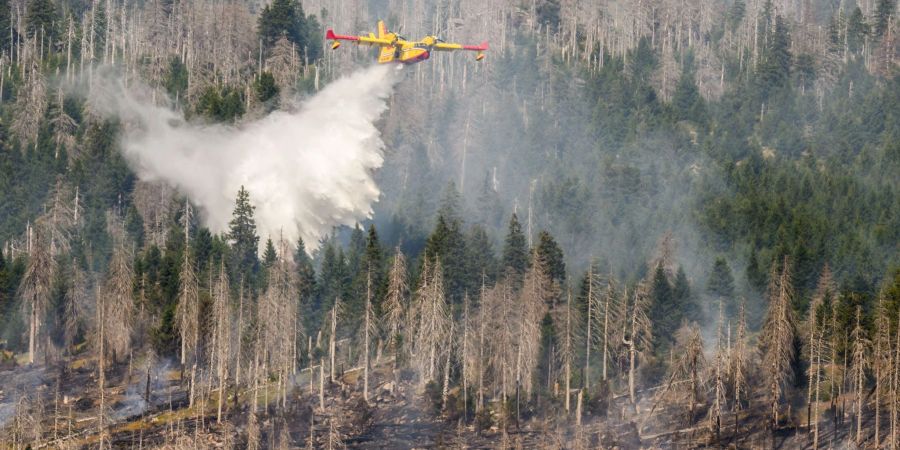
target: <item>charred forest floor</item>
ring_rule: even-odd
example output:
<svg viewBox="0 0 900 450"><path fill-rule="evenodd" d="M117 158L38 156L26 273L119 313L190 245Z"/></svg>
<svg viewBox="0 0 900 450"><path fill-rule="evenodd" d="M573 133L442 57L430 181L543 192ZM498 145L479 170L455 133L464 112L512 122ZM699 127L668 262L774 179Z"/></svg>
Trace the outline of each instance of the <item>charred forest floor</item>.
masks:
<svg viewBox="0 0 900 450"><path fill-rule="evenodd" d="M542 405L520 413L518 422L513 411L503 418L494 413L488 424L478 428L471 412L451 418L435 408L419 384L392 368L393 362L382 362L370 372L369 401L363 399L362 369L347 370L319 384L317 366L293 373L284 391L276 378L236 392L232 382L226 389L221 417L218 421L218 384L195 382L191 407L191 375L172 363L146 373L136 369L139 364L116 364L107 371L103 396L105 414L101 419L96 361L75 358L59 365L38 367L7 367L0 370L0 448L98 448L102 438L110 448L249 448L248 435L258 435L259 448L337 448L378 449L451 448L673 448L798 449L813 448L813 429L807 426L806 407L792 411L786 406L780 426L773 434L767 424L770 410L761 399L751 399L751 407L725 413L717 437L702 405L695 405L693 420L686 404L668 403L653 409L654 400L650 394L633 406L625 395L612 397L605 418L583 414L580 425L575 418L575 401L567 414L558 400L544 400ZM820 404L818 448L855 448L857 425L862 431L860 448L874 448L874 413L866 413L858 425L849 402L842 399L839 405ZM250 413L254 392L258 406L255 417ZM886 442L886 426L881 426L881 444ZM194 374L194 380L203 380L203 374Z"/></svg>

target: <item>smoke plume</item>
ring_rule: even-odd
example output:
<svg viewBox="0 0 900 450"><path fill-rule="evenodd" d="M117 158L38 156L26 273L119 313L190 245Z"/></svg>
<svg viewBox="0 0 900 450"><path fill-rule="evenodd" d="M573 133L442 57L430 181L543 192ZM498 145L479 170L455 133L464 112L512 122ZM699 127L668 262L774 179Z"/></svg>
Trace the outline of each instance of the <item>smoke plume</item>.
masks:
<svg viewBox="0 0 900 450"><path fill-rule="evenodd" d="M274 112L258 120L237 126L221 125L201 125L185 122L180 113L151 103L124 89L102 89L107 95L93 96L99 110L118 115L126 125L121 147L126 159L141 180L166 182L187 196L201 208L203 222L214 232L226 231L237 193L242 185L249 191L260 236L276 238L281 234L290 242L301 236L311 249L317 247L318 239L337 225L351 225L372 215L372 202L378 201L380 190L372 176L373 171L382 166L384 145L375 123L387 106L386 101L397 78L390 67L373 66L339 79L300 104L296 110Z"/></svg>

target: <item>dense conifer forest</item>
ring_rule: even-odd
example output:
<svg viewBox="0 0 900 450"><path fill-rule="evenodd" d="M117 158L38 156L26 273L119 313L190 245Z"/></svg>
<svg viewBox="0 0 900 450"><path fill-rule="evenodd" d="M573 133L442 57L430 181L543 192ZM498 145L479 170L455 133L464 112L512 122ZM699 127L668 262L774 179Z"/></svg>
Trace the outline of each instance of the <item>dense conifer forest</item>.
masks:
<svg viewBox="0 0 900 450"><path fill-rule="evenodd" d="M501 1L161 0L0 0L0 448L698 448L898 448L900 435L900 24L896 0ZM391 72L374 72L375 50L349 45L329 51L324 29L367 34L379 19L411 39L431 33L453 42L491 41L485 61L450 52ZM219 151L184 168L166 159L178 139L154 135L161 130L192 139L182 152ZM315 155L285 169L292 189L282 192L279 151L318 145ZM230 169L235 152L276 161L249 175ZM363 118L333 142L317 131L356 114ZM360 177L326 160L366 159ZM209 187L232 186L225 203L210 201Z"/></svg>

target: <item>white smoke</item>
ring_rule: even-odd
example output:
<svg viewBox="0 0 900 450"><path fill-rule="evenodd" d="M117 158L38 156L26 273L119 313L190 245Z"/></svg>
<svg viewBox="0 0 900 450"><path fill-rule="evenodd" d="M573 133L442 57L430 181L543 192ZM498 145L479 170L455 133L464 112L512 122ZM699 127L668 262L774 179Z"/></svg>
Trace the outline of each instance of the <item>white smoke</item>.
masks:
<svg viewBox="0 0 900 450"><path fill-rule="evenodd" d="M374 123L387 108L386 101L397 78L392 67L373 66L338 80L303 102L295 112L276 111L259 120L237 126L187 124L178 112L154 105L123 89L100 89L109 95L93 96L98 108L118 115L126 125L122 143L123 155L141 180L166 182L187 196L202 209L202 220L214 232L226 231L237 192L242 185L249 191L260 237L277 239L280 233L291 243L300 235L311 249L316 247L319 239L337 225L351 225L372 215L372 202L378 201L380 191L372 176L373 171L382 166L384 144Z"/></svg>

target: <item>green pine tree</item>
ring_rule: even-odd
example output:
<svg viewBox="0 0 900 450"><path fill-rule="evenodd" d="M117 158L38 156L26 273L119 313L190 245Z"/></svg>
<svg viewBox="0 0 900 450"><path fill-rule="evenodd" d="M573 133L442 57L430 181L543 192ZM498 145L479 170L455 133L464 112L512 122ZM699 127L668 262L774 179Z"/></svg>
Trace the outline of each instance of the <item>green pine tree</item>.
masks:
<svg viewBox="0 0 900 450"><path fill-rule="evenodd" d="M277 260L278 256L271 238L268 238L266 242L264 251L263 256L263 262L264 266L268 268L272 266Z"/></svg>
<svg viewBox="0 0 900 450"><path fill-rule="evenodd" d="M680 325L684 313L673 294L671 285L667 277L662 264L658 264L653 273L651 288L651 304L649 315L653 325L653 337L657 353L664 353L674 341L675 333Z"/></svg>
<svg viewBox="0 0 900 450"><path fill-rule="evenodd" d="M545 231L541 231L538 236L538 244L536 250L540 259L544 261L551 279L561 285L565 284L566 276L566 267L562 250L549 232Z"/></svg>
<svg viewBox="0 0 900 450"><path fill-rule="evenodd" d="M734 281L731 270L727 262L724 258L719 257L715 260L714 265L707 284L707 293L716 297L728 298L734 295Z"/></svg>
<svg viewBox="0 0 900 450"><path fill-rule="evenodd" d="M47 43L50 40L57 41L59 36L58 30L59 28L60 14L53 0L31 0L27 6L26 21L26 30L29 36L33 37L42 33Z"/></svg>
<svg viewBox="0 0 900 450"><path fill-rule="evenodd" d="M874 16L874 35L879 38L884 36L889 26L895 10L896 0L877 0Z"/></svg>
<svg viewBox="0 0 900 450"><path fill-rule="evenodd" d="M312 261L306 250L302 237L298 237L294 255L294 260L298 273L299 293L301 302L307 302L311 300L310 297L315 293L316 287L316 276Z"/></svg>
<svg viewBox="0 0 900 450"><path fill-rule="evenodd" d="M279 93L279 89L274 78L273 74L265 70L254 83L254 88L257 100L262 103L266 103L275 98Z"/></svg>
<svg viewBox="0 0 900 450"><path fill-rule="evenodd" d="M524 274L528 266L528 256L527 241L515 212L511 217L506 238L504 243L502 263L505 270L510 270L514 273L519 275Z"/></svg>
<svg viewBox="0 0 900 450"><path fill-rule="evenodd" d="M242 185L238 192L232 219L229 224L229 230L226 236L232 246L232 269L239 273L247 275L255 271L258 266L258 253L259 237L256 233L256 226L254 218L255 207L251 205L248 191Z"/></svg>

